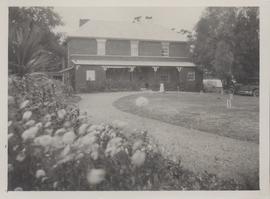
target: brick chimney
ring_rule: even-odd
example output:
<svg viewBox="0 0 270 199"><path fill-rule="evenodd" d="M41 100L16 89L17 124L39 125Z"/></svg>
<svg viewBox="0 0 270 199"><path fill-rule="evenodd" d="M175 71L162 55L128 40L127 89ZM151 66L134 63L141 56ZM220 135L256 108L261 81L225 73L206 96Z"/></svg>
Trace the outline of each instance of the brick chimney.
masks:
<svg viewBox="0 0 270 199"><path fill-rule="evenodd" d="M83 26L83 25L89 21L91 20L89 19L80 19L79 22L79 27Z"/></svg>

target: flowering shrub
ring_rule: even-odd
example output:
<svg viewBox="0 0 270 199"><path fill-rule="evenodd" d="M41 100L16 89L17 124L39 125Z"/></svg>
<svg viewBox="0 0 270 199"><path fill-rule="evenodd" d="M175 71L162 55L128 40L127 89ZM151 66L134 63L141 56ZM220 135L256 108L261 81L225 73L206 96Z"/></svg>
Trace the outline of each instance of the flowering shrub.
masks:
<svg viewBox="0 0 270 199"><path fill-rule="evenodd" d="M158 148L148 136L146 132L136 133L129 137L124 136L122 127L127 124L120 122L116 122L111 125L105 124L88 124L86 115L79 115L79 111L60 102L58 97L46 88L25 91L28 85L27 79L15 79L10 80L9 96L8 147L8 189L17 191L28 190L142 190L167 190L231 189L233 190L242 188L233 181L225 181L207 173L195 174L182 168L179 162L172 161L163 157ZM35 82L31 82L31 86L35 87Z"/></svg>

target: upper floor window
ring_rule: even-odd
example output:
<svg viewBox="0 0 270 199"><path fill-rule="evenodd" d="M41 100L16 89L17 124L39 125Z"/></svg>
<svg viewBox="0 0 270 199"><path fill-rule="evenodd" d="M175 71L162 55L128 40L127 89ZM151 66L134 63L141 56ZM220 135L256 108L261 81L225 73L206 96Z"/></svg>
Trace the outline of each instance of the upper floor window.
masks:
<svg viewBox="0 0 270 199"><path fill-rule="evenodd" d="M131 56L138 56L138 41L136 40L131 40L130 42L131 52Z"/></svg>
<svg viewBox="0 0 270 199"><path fill-rule="evenodd" d="M164 56L168 57L169 55L169 42L162 42L161 52L161 56Z"/></svg>

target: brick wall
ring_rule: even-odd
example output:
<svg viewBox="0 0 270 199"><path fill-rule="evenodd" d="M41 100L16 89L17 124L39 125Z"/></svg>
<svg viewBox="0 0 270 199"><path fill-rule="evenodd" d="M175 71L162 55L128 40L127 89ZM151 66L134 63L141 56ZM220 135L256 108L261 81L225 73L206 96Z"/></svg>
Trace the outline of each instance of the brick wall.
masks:
<svg viewBox="0 0 270 199"><path fill-rule="evenodd" d="M189 53L189 49L187 44L185 43L170 43L169 48L169 56L172 57L188 57Z"/></svg>
<svg viewBox="0 0 270 199"><path fill-rule="evenodd" d="M105 72L101 66L80 66L76 71L75 81L76 83L75 88L76 86L76 91L84 91L82 90L87 89L87 83L91 84L102 84L105 79ZM87 82L86 79L86 71L88 70L94 70L95 72L96 80L92 82Z"/></svg>
<svg viewBox="0 0 270 199"><path fill-rule="evenodd" d="M97 53L97 44L96 39L77 38L76 38L74 38L70 40L68 45L69 47L69 54L89 54L96 55Z"/></svg>
<svg viewBox="0 0 270 199"><path fill-rule="evenodd" d="M68 47L69 45L69 55L74 54L83 54L96 55L97 53L97 44L96 39L80 38L72 38L69 42ZM130 41L128 40L107 40L106 43L106 55L119 55L130 56L131 54L130 45ZM161 52L162 48L161 42L151 41L139 41L138 47L139 55L140 56L161 56ZM169 48L169 56L172 57L187 57L189 53L189 49L187 44L186 43L182 43L174 42L175 43L170 43Z"/></svg>
<svg viewBox="0 0 270 199"><path fill-rule="evenodd" d="M139 51L139 56L161 56L161 42L145 41L139 41L138 47Z"/></svg>
<svg viewBox="0 0 270 199"><path fill-rule="evenodd" d="M181 70L180 75L180 90L185 91L197 91L197 92L201 90L202 88L202 84L203 76L201 72L196 68L192 67L188 68L189 67L185 67ZM187 73L192 71L195 72L195 81L188 81L187 78Z"/></svg>
<svg viewBox="0 0 270 199"><path fill-rule="evenodd" d="M128 40L107 40L106 43L106 55L124 55L129 56L131 55L130 50L131 52L130 47L130 41Z"/></svg>

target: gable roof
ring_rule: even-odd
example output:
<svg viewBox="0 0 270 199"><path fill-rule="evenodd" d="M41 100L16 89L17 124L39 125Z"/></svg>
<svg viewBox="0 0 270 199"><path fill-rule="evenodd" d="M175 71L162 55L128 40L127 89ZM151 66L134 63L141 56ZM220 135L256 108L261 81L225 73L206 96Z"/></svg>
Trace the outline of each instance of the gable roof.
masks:
<svg viewBox="0 0 270 199"><path fill-rule="evenodd" d="M177 33L173 31L168 28L155 24L149 23L151 22L145 23L134 23L122 21L110 21L94 20L90 20L79 28L78 30L72 33L68 34L68 37L82 37L101 38L124 39L150 40L157 41L174 41L183 42L188 41L184 35Z"/></svg>

